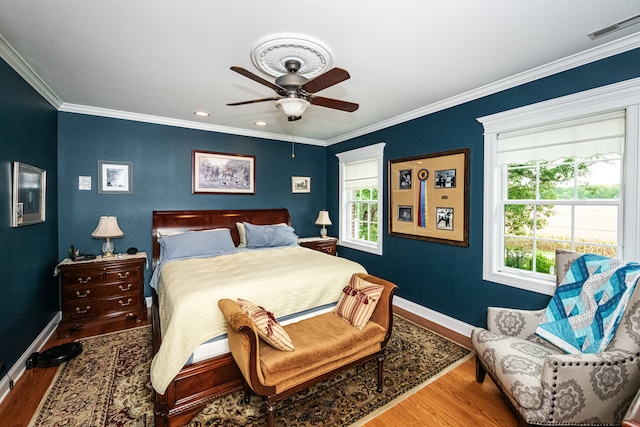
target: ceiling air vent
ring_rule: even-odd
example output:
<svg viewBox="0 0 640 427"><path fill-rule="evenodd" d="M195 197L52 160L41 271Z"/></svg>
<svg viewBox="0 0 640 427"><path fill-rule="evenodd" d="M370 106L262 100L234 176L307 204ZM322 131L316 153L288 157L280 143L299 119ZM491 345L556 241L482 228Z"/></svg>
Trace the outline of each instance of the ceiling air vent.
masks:
<svg viewBox="0 0 640 427"><path fill-rule="evenodd" d="M625 28L635 24L640 23L640 14L639 14L620 21L612 24L588 34L589 38L593 40L602 37L611 33Z"/></svg>

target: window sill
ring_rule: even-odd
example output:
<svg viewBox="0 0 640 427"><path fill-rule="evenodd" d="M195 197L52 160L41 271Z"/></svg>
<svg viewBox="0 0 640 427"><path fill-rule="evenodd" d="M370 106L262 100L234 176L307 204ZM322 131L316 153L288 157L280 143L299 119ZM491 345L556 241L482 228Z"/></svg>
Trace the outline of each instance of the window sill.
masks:
<svg viewBox="0 0 640 427"><path fill-rule="evenodd" d="M499 284L550 296L554 295L556 289L556 285L554 281L535 277L532 274L529 278L526 274L518 274L506 272L483 272L483 280L489 281Z"/></svg>
<svg viewBox="0 0 640 427"><path fill-rule="evenodd" d="M339 240L337 245L341 246L370 253L377 255L382 255L382 248L375 245L368 245L351 241Z"/></svg>

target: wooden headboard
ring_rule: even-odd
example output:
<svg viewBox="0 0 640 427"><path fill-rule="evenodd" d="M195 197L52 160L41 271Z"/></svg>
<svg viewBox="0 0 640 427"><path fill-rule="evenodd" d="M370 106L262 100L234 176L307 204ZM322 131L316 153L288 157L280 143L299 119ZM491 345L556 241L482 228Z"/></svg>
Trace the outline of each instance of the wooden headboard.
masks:
<svg viewBox="0 0 640 427"><path fill-rule="evenodd" d="M288 209L282 208L272 209L226 210L207 210L153 211L152 227L153 251L153 267L155 268L160 255L160 246L158 240L158 236L165 234L220 228L230 228L235 245L238 246L240 239L235 222L246 222L258 225L265 225L283 223L291 225Z"/></svg>

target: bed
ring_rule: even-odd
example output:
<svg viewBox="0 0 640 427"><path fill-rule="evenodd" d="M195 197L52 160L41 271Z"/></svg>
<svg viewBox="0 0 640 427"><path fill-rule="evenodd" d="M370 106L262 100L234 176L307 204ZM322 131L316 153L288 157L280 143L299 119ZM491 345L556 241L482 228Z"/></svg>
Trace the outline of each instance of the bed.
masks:
<svg viewBox="0 0 640 427"><path fill-rule="evenodd" d="M247 223L259 226L290 225L290 218L287 209L154 211L152 224L154 280L159 278L158 283L154 284L152 313L153 325L153 360L151 374L155 397L155 426L183 426L210 401L242 388L242 377L228 349L224 335L219 336L217 318L223 318L217 307L217 299L246 297L262 303L279 318L289 321L330 310L353 273L366 272L362 266L354 262L293 245L289 246L251 250L237 247L246 241L240 235L236 223ZM229 234L234 249L212 257L198 257L167 262L168 240L194 236L210 240L209 235ZM161 263L161 239L164 239L162 254L164 258ZM270 231L275 227L255 227ZM273 295L286 295L273 301ZM213 229L224 229L213 233L205 232ZM190 317L186 313L199 313ZM205 233L188 233L201 230Z"/></svg>

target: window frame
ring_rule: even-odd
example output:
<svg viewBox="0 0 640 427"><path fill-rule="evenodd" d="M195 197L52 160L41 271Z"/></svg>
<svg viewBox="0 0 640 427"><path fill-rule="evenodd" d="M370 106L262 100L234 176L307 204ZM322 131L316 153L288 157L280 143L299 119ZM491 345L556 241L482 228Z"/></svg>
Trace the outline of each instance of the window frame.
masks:
<svg viewBox="0 0 640 427"><path fill-rule="evenodd" d="M520 271L505 271L501 269L501 251L500 230L503 223L500 200L503 168L497 166L497 138L500 133L508 132L617 109L626 109L626 137L622 165L621 201L622 205L620 227L621 228L620 257L629 260L640 260L640 195L640 170L639 126L640 122L640 77L622 82L483 117L477 119L484 127L484 191L483 214L483 280L548 295L554 295L556 284L552 277L540 277L532 272Z"/></svg>
<svg viewBox="0 0 640 427"><path fill-rule="evenodd" d="M378 255L383 255L383 204L384 158L384 148L386 143L383 142L335 154L339 161L339 219L340 223L339 228L338 245ZM376 159L377 163L378 177L378 199L377 203L378 213L378 243L369 242L368 245L361 240L349 237L350 224L351 222L349 214L349 201L345 194L345 168L347 164L373 159Z"/></svg>

